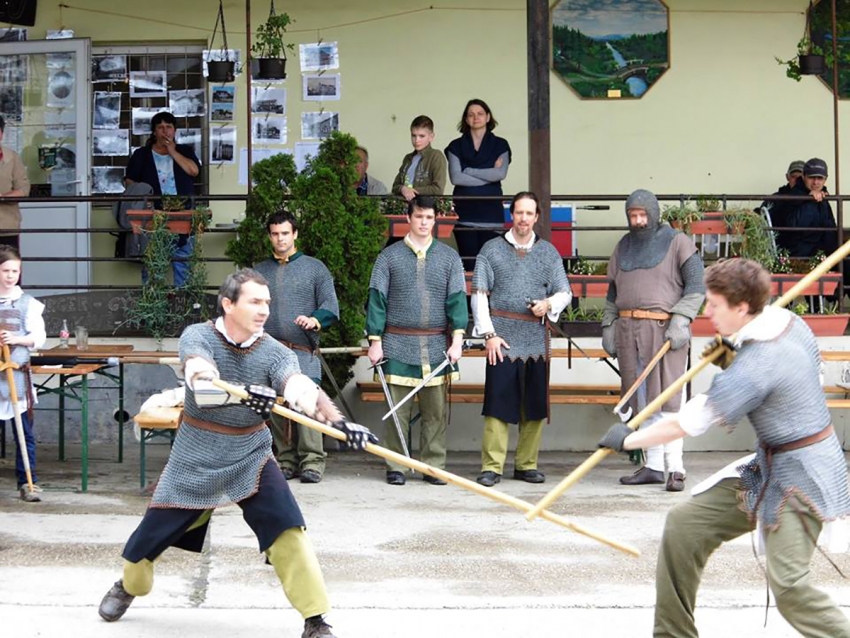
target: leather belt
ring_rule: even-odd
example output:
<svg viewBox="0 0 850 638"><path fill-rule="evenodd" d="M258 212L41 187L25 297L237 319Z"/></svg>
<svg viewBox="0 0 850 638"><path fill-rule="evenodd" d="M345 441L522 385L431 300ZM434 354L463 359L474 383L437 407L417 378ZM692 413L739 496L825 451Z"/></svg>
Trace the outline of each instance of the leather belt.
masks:
<svg viewBox="0 0 850 638"><path fill-rule="evenodd" d="M384 333L417 336L426 336L447 335L447 328L412 328L386 325Z"/></svg>
<svg viewBox="0 0 850 638"><path fill-rule="evenodd" d="M296 344L288 341L277 339L280 343L290 349L305 352L311 354L314 352L310 347L299 344Z"/></svg>
<svg viewBox="0 0 850 638"><path fill-rule="evenodd" d="M542 318L537 317L530 313L520 313L495 309L491 309L490 312L491 316L506 318L529 322L540 322Z"/></svg>
<svg viewBox="0 0 850 638"><path fill-rule="evenodd" d="M627 310L619 310L619 316L621 317L637 319L646 319L662 321L670 319L671 314L664 312L660 312L638 309L631 309Z"/></svg>
<svg viewBox="0 0 850 638"><path fill-rule="evenodd" d="M810 446L820 442L831 436L834 432L834 426L831 424L819 432L803 438L776 446L770 446L765 443L760 443L760 446L765 450L773 454L786 452Z"/></svg>
<svg viewBox="0 0 850 638"><path fill-rule="evenodd" d="M254 425L246 427L234 427L202 420L194 418L184 413L182 417L182 421L200 429L228 435L245 435L252 434L267 426L264 421Z"/></svg>

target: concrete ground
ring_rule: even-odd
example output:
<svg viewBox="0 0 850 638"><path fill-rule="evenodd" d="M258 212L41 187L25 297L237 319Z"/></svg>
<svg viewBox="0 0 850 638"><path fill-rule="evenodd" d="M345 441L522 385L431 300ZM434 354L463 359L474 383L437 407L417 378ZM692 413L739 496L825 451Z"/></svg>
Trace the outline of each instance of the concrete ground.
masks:
<svg viewBox="0 0 850 638"><path fill-rule="evenodd" d="M317 485L290 483L301 505L325 575L334 609L329 619L340 638L525 638L579 635L625 638L651 636L654 595L654 564L666 510L688 495L666 493L661 486L621 487L616 478L633 470L625 456L608 458L567 494L552 510L596 532L639 547L643 555L635 559L543 520L528 524L519 512L454 486L431 486L416 478L403 487L386 486L381 461L364 453L333 453L323 482ZM151 595L136 600L122 621L111 624L101 621L96 610L102 596L121 574L121 548L146 508L147 499L139 494L138 453L132 441L123 464L114 463L115 446L94 446L89 492L79 494L79 451L72 447L69 462L57 463L55 446L40 446L38 454L44 502L24 504L14 490L13 460L0 458L0 616L3 636L113 638L156 636L252 638L259 635L299 638L303 622L285 599L272 569L263 563L252 534L235 506L221 509L214 516L205 552L198 555L171 549L157 562L156 583ZM699 600L697 621L703 637L758 636L773 637L797 636L772 607L764 628L765 581L753 554L749 536L720 549L708 564ZM507 479L497 489L527 501L535 501L587 455L548 452L540 460L549 482L535 486ZM850 606L850 587L819 554L814 560L814 578L843 606ZM690 487L738 456L724 453L686 454ZM477 475L477 454L450 454L449 470L470 479ZM168 448L160 444L148 449L151 474L163 466ZM850 573L850 556L833 557L844 572Z"/></svg>

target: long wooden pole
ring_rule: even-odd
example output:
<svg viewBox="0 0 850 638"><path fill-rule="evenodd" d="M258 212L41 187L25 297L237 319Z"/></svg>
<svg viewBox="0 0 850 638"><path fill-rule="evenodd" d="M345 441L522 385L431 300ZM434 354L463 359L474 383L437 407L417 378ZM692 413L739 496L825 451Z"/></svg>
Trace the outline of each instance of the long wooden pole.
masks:
<svg viewBox="0 0 850 638"><path fill-rule="evenodd" d="M446 471L409 458L380 446L370 443L365 446L365 451L425 474L438 478L496 501L523 511L531 510L532 504L528 502L492 489ZM640 551L633 546L607 538L548 510L540 513L542 517L565 528L593 539L632 556L640 556ZM272 410L279 415L300 423L325 435L341 441L346 441L346 435L337 429L321 423L302 414L279 405L274 405ZM233 395L243 399L249 396L243 388L214 378L211 383Z"/></svg>
<svg viewBox="0 0 850 638"><path fill-rule="evenodd" d="M3 361L2 366L6 372L7 382L9 386L9 394L13 409L15 426L18 438L18 443L23 463L27 481L28 488L31 494L34 490L34 487L28 450L26 443L17 391L14 378L14 369L19 367L12 362L9 345L3 343L2 347Z"/></svg>
<svg viewBox="0 0 850 638"><path fill-rule="evenodd" d="M671 348L672 342L668 339L662 346L654 356L637 379L623 396L620 401L613 410L614 414L620 415L621 409L638 389L661 359L667 352Z"/></svg>
<svg viewBox="0 0 850 638"><path fill-rule="evenodd" d="M603 448L595 452L540 500L526 514L526 519L531 521L552 505L563 493L580 480L594 467L614 450ZM626 425L635 431L645 420L663 406L666 401L680 391L685 384L711 363L721 356L723 350L718 348L688 371L651 402ZM784 307L847 256L850 252L850 240L839 248L771 305L777 307Z"/></svg>

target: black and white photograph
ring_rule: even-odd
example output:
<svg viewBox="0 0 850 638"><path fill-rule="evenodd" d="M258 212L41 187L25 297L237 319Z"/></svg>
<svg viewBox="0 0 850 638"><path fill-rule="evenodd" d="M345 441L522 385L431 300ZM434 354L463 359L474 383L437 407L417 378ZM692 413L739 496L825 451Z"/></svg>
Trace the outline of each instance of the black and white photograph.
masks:
<svg viewBox="0 0 850 638"><path fill-rule="evenodd" d="M101 129L92 131L92 156L128 156L129 152L129 131L126 129L121 129L107 130Z"/></svg>
<svg viewBox="0 0 850 638"><path fill-rule="evenodd" d="M153 116L160 112L167 111L171 112L168 108L160 107L132 107L132 133L135 135L149 135L151 132L150 123Z"/></svg>
<svg viewBox="0 0 850 638"><path fill-rule="evenodd" d="M122 92L111 92L95 91L93 102L93 129L115 129L119 128L121 106Z"/></svg>
<svg viewBox="0 0 850 638"><path fill-rule="evenodd" d="M53 39L70 39L74 38L74 30L70 29L60 29L56 30L48 29L46 35L46 39L50 40Z"/></svg>
<svg viewBox="0 0 850 638"><path fill-rule="evenodd" d="M221 49L215 49L211 50L204 50L202 54L203 66L203 76L208 78L208 70L207 61L231 61L235 62L235 67L234 72L235 76L239 76L241 72L241 54L239 49L227 49L226 51Z"/></svg>
<svg viewBox="0 0 850 638"><path fill-rule="evenodd" d="M302 75L302 97L303 101L329 101L340 100L340 74L328 74L326 75Z"/></svg>
<svg viewBox="0 0 850 638"><path fill-rule="evenodd" d="M299 44L301 72L314 72L339 68L339 55L337 42L319 42L321 43Z"/></svg>
<svg viewBox="0 0 850 638"><path fill-rule="evenodd" d="M170 110L175 117L197 117L206 115L205 102L205 89L189 89L187 90L173 90L168 92Z"/></svg>
<svg viewBox="0 0 850 638"><path fill-rule="evenodd" d="M235 101L236 86L215 86L211 88L211 104L226 103L234 103Z"/></svg>
<svg viewBox="0 0 850 638"><path fill-rule="evenodd" d="M92 83L107 82L122 82L127 80L127 58L123 55L92 56Z"/></svg>
<svg viewBox="0 0 850 638"><path fill-rule="evenodd" d="M260 144L286 144L288 136L287 133L287 117L267 117L265 118L255 118L252 125L253 141Z"/></svg>
<svg viewBox="0 0 850 638"><path fill-rule="evenodd" d="M236 131L236 127L210 127L210 153L211 163L218 164L231 164L235 163Z"/></svg>
<svg viewBox="0 0 850 638"><path fill-rule="evenodd" d="M339 112L301 112L301 139L323 139L329 137L332 132L339 130Z"/></svg>
<svg viewBox="0 0 850 638"><path fill-rule="evenodd" d="M252 113L263 113L273 115L286 115L286 100L287 94L285 88L279 88L268 86L263 87L256 87L252 89Z"/></svg>
<svg viewBox="0 0 850 638"><path fill-rule="evenodd" d="M92 167L92 193L123 193L124 189L124 179L125 167L120 167L103 166L101 167Z"/></svg>
<svg viewBox="0 0 850 638"><path fill-rule="evenodd" d="M46 106L56 108L68 108L74 105L75 90L75 81L74 68L71 66L48 66L48 80Z"/></svg>
<svg viewBox="0 0 850 638"><path fill-rule="evenodd" d="M22 122L23 100L23 86L0 86L0 112L6 121Z"/></svg>
<svg viewBox="0 0 850 638"><path fill-rule="evenodd" d="M131 97L145 98L154 97L167 97L167 75L166 71L131 71L129 76L130 92Z"/></svg>
<svg viewBox="0 0 850 638"><path fill-rule="evenodd" d="M27 41L27 29L23 28L4 28L0 30L0 42L6 43L13 42L22 42Z"/></svg>
<svg viewBox="0 0 850 638"><path fill-rule="evenodd" d="M187 129L178 128L176 135L176 142L179 144L191 146L199 160L202 161L202 133L200 128L185 128Z"/></svg>
<svg viewBox="0 0 850 638"><path fill-rule="evenodd" d="M210 114L210 121L217 122L226 122L233 121L234 117L234 103L215 103L211 105Z"/></svg>
<svg viewBox="0 0 850 638"><path fill-rule="evenodd" d="M28 78L27 65L28 56L12 55L4 55L0 57L0 85L4 85L26 83Z"/></svg>

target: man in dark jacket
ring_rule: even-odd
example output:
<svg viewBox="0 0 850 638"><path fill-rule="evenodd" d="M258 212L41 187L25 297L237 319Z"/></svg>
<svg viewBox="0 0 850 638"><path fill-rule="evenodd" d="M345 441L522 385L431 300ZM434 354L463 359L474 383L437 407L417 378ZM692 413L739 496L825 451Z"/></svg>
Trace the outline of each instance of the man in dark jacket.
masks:
<svg viewBox="0 0 850 638"><path fill-rule="evenodd" d="M792 257L813 257L820 251L828 255L836 250L837 244L836 223L829 202L825 200L828 193L825 187L828 171L826 162L818 158L812 158L805 163L802 177L791 191L792 195L809 195L812 199L798 204L790 217L788 225L799 228L822 228L827 230L794 231L791 235L787 248Z"/></svg>
<svg viewBox="0 0 850 638"><path fill-rule="evenodd" d="M771 226L779 228L791 226L790 218L799 202L766 199L761 206L769 211ZM786 183L779 187L773 195L791 195L793 189L801 180L805 163L801 160L796 160L791 162L786 173ZM793 238L793 233L789 231L775 231L777 247L788 249L788 244Z"/></svg>

